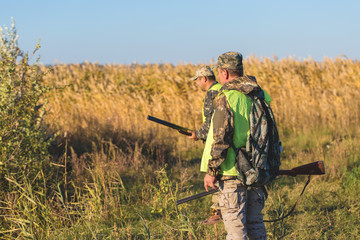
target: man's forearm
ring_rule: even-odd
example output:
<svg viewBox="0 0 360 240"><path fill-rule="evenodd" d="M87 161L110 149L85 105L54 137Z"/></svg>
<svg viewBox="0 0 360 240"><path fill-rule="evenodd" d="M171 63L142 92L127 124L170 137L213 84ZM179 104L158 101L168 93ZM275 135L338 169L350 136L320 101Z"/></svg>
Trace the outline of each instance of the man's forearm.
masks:
<svg viewBox="0 0 360 240"><path fill-rule="evenodd" d="M211 176L217 176L220 170L220 166L226 159L227 153L229 146L227 146L223 144L215 144L214 142L211 153L212 158L209 160L208 165L208 169L207 173Z"/></svg>
<svg viewBox="0 0 360 240"><path fill-rule="evenodd" d="M202 126L197 130L196 129L195 134L197 138L205 141L207 139L208 131L209 133L210 123L211 119L206 118L206 120Z"/></svg>

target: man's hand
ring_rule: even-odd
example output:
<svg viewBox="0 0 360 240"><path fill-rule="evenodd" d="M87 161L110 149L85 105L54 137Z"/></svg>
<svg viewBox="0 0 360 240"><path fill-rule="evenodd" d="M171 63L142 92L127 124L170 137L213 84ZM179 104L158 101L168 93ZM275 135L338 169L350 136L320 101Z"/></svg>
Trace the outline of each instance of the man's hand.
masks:
<svg viewBox="0 0 360 240"><path fill-rule="evenodd" d="M212 189L216 189L216 188L214 184L216 182L216 178L211 176L207 174L206 174L204 178L204 186L207 192L208 190L209 192L208 187L214 188Z"/></svg>
<svg viewBox="0 0 360 240"><path fill-rule="evenodd" d="M191 133L191 136L187 137L195 141L200 140L196 137L195 132L196 131L188 131L188 133Z"/></svg>

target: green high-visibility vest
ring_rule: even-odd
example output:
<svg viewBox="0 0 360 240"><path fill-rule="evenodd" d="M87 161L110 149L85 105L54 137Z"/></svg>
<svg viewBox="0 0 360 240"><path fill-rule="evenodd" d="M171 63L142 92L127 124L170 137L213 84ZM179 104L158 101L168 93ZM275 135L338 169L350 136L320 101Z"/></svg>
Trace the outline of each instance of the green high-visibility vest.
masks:
<svg viewBox="0 0 360 240"><path fill-rule="evenodd" d="M214 90L218 90L216 91L221 90L219 89L223 86L221 84L217 83L213 85L207 90L209 91ZM205 122L206 118L204 114L204 101L203 99L202 112L202 117L203 123Z"/></svg>
<svg viewBox="0 0 360 240"><path fill-rule="evenodd" d="M234 131L233 142L236 148L242 147L246 145L247 137L250 131L249 121L249 117L251 108L252 101L244 94L238 91L234 90L225 90L217 95L223 94L225 95L229 103L231 111L234 113ZM232 176L237 176L237 172L235 166L235 154L234 150L230 147L227 153L226 159L220 166L220 170L219 174L223 175ZM208 167L208 163L211 158L211 147L214 141L213 134L213 118L210 125L209 133L207 137L203 154L201 162L200 171L203 172L207 172ZM265 99L266 102L270 103L271 99L269 95L264 91Z"/></svg>

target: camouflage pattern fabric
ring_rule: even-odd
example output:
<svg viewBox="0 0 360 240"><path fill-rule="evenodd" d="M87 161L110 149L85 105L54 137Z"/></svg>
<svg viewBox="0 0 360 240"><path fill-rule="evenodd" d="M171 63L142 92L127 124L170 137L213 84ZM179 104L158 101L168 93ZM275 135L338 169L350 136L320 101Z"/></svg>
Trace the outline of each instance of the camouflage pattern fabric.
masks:
<svg viewBox="0 0 360 240"><path fill-rule="evenodd" d="M209 162L208 167L208 171L207 173L211 176L217 176L220 169L220 165L225 161L227 154L227 150L232 146L233 140L234 130L233 113L225 95L220 93L224 90L236 90L246 94L255 89L261 89L257 83L255 77L251 76L245 76L231 80L233 81L228 82L220 89L218 97L214 101L214 111L213 124L214 142L212 146L211 153L212 158Z"/></svg>
<svg viewBox="0 0 360 240"><path fill-rule="evenodd" d="M244 159L238 157L237 163L240 163L240 158L244 164L238 164L237 167L238 171L242 171L246 177L246 185L251 186L262 186L270 182L277 177L280 165L281 165L280 157L281 149L281 144L274 116L271 107L265 100L264 91L256 91L250 93L247 95L252 101L250 116L249 123L250 121L250 132L247 141L245 155L250 156ZM244 167L247 163L251 163L250 168Z"/></svg>
<svg viewBox="0 0 360 240"><path fill-rule="evenodd" d="M237 52L228 52L223 54L222 54L218 57L217 62L213 68L214 69L219 67L224 69L239 70L243 69L243 65L242 62L243 58L241 54Z"/></svg>
<svg viewBox="0 0 360 240"><path fill-rule="evenodd" d="M267 239L265 226L263 222L263 218L262 211L264 207L265 201L264 189L260 187L256 188L247 189L239 184L239 180L228 180L219 182L220 193L219 198L219 207L221 210L223 220L227 233L226 240L253 239L258 239L260 240Z"/></svg>
<svg viewBox="0 0 360 240"><path fill-rule="evenodd" d="M218 91L216 90L209 90L209 92L208 90L204 99L204 103L203 108L204 106L203 113L204 111L205 120L203 124L199 129L195 131L195 134L197 138L202 140L205 141L207 137L210 126L211 120L214 110L213 102L215 98L218 94ZM210 87L209 89L214 85L218 83L215 81Z"/></svg>

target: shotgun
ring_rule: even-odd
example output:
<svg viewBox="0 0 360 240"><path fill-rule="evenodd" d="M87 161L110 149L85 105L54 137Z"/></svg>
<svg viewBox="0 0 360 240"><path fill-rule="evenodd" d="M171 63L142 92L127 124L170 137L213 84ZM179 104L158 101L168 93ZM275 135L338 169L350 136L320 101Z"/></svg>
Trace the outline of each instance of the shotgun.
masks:
<svg viewBox="0 0 360 240"><path fill-rule="evenodd" d="M323 161L319 161L308 164L302 165L298 167L296 167L290 170L279 170L278 176L279 175L295 176L300 175L321 175L325 174L324 164ZM207 192L207 191L202 192L186 198L178 200L175 205L177 205L196 199L207 195L215 193L219 191L218 187L217 189L212 189Z"/></svg>
<svg viewBox="0 0 360 240"><path fill-rule="evenodd" d="M147 117L148 121L149 120L157 123L168 127L174 129L178 130L180 133L189 136L193 135L187 131L192 131L192 130L182 127L166 121L153 117L149 115Z"/></svg>

